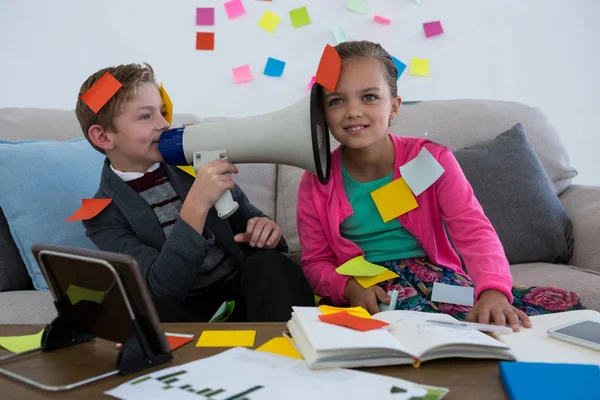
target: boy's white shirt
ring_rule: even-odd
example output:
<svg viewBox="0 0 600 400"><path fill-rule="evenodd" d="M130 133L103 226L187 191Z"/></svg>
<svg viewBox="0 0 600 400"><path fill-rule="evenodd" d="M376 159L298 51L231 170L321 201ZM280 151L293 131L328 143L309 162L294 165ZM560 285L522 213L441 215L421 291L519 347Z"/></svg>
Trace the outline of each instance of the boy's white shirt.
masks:
<svg viewBox="0 0 600 400"><path fill-rule="evenodd" d="M157 169L160 165L160 163L156 163L154 164L147 170L143 173L137 172L123 172L118 170L113 167L111 162L110 166L111 170L125 182L140 178L141 177L146 173L148 173L152 172Z"/></svg>

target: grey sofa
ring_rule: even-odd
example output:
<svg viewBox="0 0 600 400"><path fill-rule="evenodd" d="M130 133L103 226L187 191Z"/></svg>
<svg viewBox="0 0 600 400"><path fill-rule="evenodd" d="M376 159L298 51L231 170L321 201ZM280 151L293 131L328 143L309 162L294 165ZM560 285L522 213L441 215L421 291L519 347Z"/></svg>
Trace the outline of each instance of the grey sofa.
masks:
<svg viewBox="0 0 600 400"><path fill-rule="evenodd" d="M600 311L600 188L571 184L576 172L569 164L569 157L558 135L541 111L518 103L476 100L453 100L449 101L431 101L403 106L399 116L390 128L393 133L421 137L427 132L428 139L453 147L459 148L492 139L518 122L522 122L530 142L574 226L575 247L573 256L567 265L540 263L515 264L511 266L515 284L532 285L549 285L575 291L587 307ZM296 227L296 202L298 185L302 171L294 167L279 165L254 164L239 166L240 172L235 178L254 204L273 217L281 225L290 246L290 256L298 260L300 249ZM10 235L1 235L7 231L5 216L0 212L0 287L2 277L10 276L11 288L0 293L0 323L48 323L55 315L50 292L34 290ZM0 140L22 140L33 139L66 140L82 136L73 111L23 108L0 108ZM215 119L200 119L191 115L175 115L174 124L208 122Z"/></svg>

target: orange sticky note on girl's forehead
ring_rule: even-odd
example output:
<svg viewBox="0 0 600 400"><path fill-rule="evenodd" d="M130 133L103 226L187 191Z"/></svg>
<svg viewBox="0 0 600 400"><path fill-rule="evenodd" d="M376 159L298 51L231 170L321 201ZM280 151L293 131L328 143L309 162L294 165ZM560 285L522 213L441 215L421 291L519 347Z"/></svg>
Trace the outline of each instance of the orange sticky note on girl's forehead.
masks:
<svg viewBox="0 0 600 400"><path fill-rule="evenodd" d="M341 66L341 58L335 49L331 45L326 45L321 58L315 78L315 82L326 88L331 92L334 92L337 85Z"/></svg>
<svg viewBox="0 0 600 400"><path fill-rule="evenodd" d="M82 101L96 113L106 104L119 89L122 85L119 81L114 78L108 71L103 76L90 87L81 97Z"/></svg>

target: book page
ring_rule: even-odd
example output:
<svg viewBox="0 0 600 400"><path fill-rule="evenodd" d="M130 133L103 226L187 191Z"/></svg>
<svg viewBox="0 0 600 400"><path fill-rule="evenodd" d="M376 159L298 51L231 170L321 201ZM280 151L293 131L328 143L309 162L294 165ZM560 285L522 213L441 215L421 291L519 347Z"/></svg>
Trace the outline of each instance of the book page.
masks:
<svg viewBox="0 0 600 400"><path fill-rule="evenodd" d="M600 322L600 313L592 310L577 310L551 314L531 316L532 328L521 328L519 332L507 335L496 335L500 340L509 345L518 361L527 362L540 362L586 364L600 365L600 351L591 349L550 337L547 332L550 329L578 320L588 320Z"/></svg>
<svg viewBox="0 0 600 400"><path fill-rule="evenodd" d="M385 349L407 355L411 356L412 354L404 345L395 340L388 330L384 329L379 329L363 332L344 327L322 322L318 317L321 313L317 307L293 307L294 313L293 318L296 318L299 326L302 330L308 341L315 352L348 350L365 349Z"/></svg>
<svg viewBox="0 0 600 400"><path fill-rule="evenodd" d="M493 349L508 349L507 345L483 333L473 329L460 329L429 324L426 320L458 321L451 316L440 313L430 313L410 311L393 310L379 313L373 317L391 324L390 331L395 338L420 358L428 352L438 347L445 346L461 347L468 351L475 346L483 346Z"/></svg>

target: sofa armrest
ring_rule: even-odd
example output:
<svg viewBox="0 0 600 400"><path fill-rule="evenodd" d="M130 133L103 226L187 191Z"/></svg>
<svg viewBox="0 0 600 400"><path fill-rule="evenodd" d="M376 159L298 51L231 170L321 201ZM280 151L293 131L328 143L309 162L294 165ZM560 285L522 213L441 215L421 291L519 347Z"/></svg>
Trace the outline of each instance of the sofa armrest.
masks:
<svg viewBox="0 0 600 400"><path fill-rule="evenodd" d="M572 185L564 192L559 197L565 209L573 224L574 248L573 255L569 263L579 269L591 271L600 274L600 186Z"/></svg>

